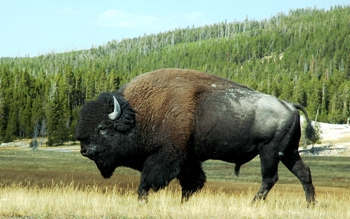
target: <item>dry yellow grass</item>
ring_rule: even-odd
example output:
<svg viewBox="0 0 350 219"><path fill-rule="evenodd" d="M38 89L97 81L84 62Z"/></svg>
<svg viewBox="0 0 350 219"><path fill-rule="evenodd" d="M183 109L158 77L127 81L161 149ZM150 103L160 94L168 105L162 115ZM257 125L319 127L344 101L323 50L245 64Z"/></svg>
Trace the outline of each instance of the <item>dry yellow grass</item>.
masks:
<svg viewBox="0 0 350 219"><path fill-rule="evenodd" d="M78 152L64 153L45 151L38 151L34 152L21 150L0 149L0 218L128 218L254 218L350 218L350 211L348 207L350 203L349 176L349 159L345 157L303 157L312 169L318 204L310 209L306 208L306 203L301 184L282 164L279 170L280 179L268 196L267 200L253 204L250 202L260 186L260 166L257 158L244 166L241 177L237 179L233 177L233 168L225 163L213 161L209 162L204 165L208 178L205 189L193 196L188 203L180 204L181 192L178 183L175 179L166 190L150 194L148 205L139 206L136 191L140 179L139 174L126 168L118 168L112 178L107 180L102 178L93 162L81 156Z"/></svg>
<svg viewBox="0 0 350 219"><path fill-rule="evenodd" d="M138 203L135 190L124 190L116 186L102 189L96 186L89 186L82 189L72 183L70 184L54 183L46 188L16 184L0 187L0 212L3 218L19 218L23 217L44 218L294 218L350 218L350 194L349 190L336 188L321 188L318 193L317 205L308 209L304 197L299 191L293 192L296 188L285 185L273 190L269 195L267 201L251 203L252 198L256 190L252 187L244 192L239 191L232 193L216 190L205 189L191 198L189 202L181 204L179 187L174 186L156 193L150 193L149 203L141 206Z"/></svg>

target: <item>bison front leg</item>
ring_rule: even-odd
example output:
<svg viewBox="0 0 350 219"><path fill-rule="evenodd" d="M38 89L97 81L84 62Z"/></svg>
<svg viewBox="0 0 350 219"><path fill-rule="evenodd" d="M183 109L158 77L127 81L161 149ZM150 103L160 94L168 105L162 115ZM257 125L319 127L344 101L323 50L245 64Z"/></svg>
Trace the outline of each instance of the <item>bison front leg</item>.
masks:
<svg viewBox="0 0 350 219"><path fill-rule="evenodd" d="M182 187L182 194L181 203L188 201L192 194L198 191L203 187L206 180L206 178L205 174L202 169L201 163L199 162L194 162L190 164L185 164L181 169L179 176L177 178L179 179L181 187Z"/></svg>
<svg viewBox="0 0 350 219"><path fill-rule="evenodd" d="M149 187L148 189L140 188L138 190L138 200L140 205L142 205L148 202L148 195Z"/></svg>
<svg viewBox="0 0 350 219"><path fill-rule="evenodd" d="M179 155L169 153L168 151L166 152L159 151L157 154L152 155L146 159L143 169L141 173L141 180L140 185L138 189L138 197L140 204L144 203L148 201L148 193L150 189L157 191L167 186L170 181L179 175L180 171L180 167L182 162L181 157L177 156Z"/></svg>

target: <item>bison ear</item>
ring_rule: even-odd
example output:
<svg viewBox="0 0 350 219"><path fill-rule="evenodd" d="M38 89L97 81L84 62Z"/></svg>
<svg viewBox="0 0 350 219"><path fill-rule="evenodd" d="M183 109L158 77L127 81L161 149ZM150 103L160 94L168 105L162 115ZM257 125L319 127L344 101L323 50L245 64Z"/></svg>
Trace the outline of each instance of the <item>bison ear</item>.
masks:
<svg viewBox="0 0 350 219"><path fill-rule="evenodd" d="M109 118L112 120L114 120L118 118L121 114L121 110L120 105L115 97L113 96L114 105L114 109L112 113L109 114Z"/></svg>

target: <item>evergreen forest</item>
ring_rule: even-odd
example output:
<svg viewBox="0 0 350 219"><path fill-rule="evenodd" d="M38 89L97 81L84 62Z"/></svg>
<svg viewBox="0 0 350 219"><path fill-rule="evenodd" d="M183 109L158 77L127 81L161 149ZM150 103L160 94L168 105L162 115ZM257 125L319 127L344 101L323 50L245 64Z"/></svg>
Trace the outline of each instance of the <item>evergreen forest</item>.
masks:
<svg viewBox="0 0 350 219"><path fill-rule="evenodd" d="M50 52L36 57L0 57L0 142L9 142L19 138L48 137L50 146L73 140L79 110L84 103L95 98L103 91L114 91L138 75L160 68L187 68L211 73L237 82L267 94L305 106L312 120L330 123L345 123L350 116L350 6L335 6L328 10L312 8L290 10L288 14L281 13L264 20L224 21L220 23L197 27L180 28L159 33L121 40L114 40L87 50L72 51L63 53Z"/></svg>

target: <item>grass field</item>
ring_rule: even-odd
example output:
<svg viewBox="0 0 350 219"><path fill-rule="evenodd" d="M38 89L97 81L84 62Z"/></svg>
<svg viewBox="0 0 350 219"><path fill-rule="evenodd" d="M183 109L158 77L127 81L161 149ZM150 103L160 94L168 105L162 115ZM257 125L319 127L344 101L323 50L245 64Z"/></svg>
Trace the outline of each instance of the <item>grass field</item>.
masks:
<svg viewBox="0 0 350 219"><path fill-rule="evenodd" d="M279 168L279 180L268 196L266 201L251 203L253 197L259 188L261 180L259 157L241 167L240 178L234 177L234 164L217 161L209 161L204 163L204 169L207 175L208 182L203 190L192 197L188 203L180 204L181 190L176 180L170 183L169 187L157 193L150 193L149 204L138 206L136 190L139 183L139 172L126 168L117 168L111 179L103 179L93 162L76 152L69 153L40 150L36 151L9 149L0 149L0 218L136 218L328 218L350 218L350 211L348 207L350 203L350 157L304 157L303 159L311 167L317 198L317 205L311 208L306 208L306 203L300 182L281 164Z"/></svg>

